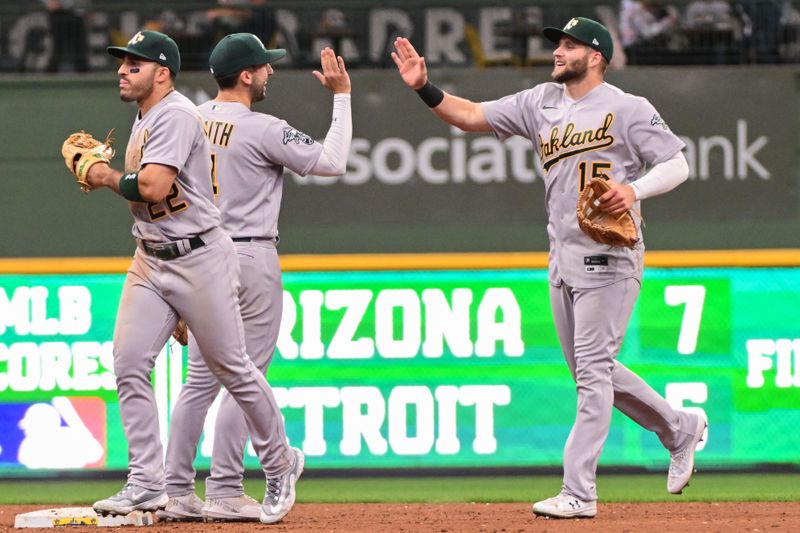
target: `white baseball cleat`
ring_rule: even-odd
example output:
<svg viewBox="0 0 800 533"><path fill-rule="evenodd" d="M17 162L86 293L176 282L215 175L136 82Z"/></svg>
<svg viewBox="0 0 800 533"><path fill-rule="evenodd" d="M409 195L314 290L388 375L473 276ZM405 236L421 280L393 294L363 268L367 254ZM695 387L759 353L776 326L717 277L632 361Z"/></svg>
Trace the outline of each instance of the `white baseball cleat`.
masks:
<svg viewBox="0 0 800 533"><path fill-rule="evenodd" d="M703 441L703 436L707 426L706 420L697 414L696 426L694 432L686 443L682 448L671 454L668 475L667 487L669 492L673 494L681 494L683 489L687 486L694 471L694 457L696 448L699 442Z"/></svg>
<svg viewBox="0 0 800 533"><path fill-rule="evenodd" d="M156 512L156 515L159 519L167 521L201 521L203 518L203 507L204 503L194 492L184 495L170 498L165 508Z"/></svg>
<svg viewBox="0 0 800 533"><path fill-rule="evenodd" d="M261 507L260 520L263 523L272 524L280 521L291 509L295 502L296 495L295 490L295 484L303 472L304 464L304 454L298 448L292 448L295 454L295 458L288 471L282 475L267 478L266 493Z"/></svg>
<svg viewBox="0 0 800 533"><path fill-rule="evenodd" d="M219 521L259 521L261 512L261 503L245 494L239 496L226 498L211 498L207 500L203 508L203 514L204 520L208 522Z"/></svg>
<svg viewBox="0 0 800 533"><path fill-rule="evenodd" d="M168 502L169 498L165 490L152 490L141 487L132 483L127 483L117 494L108 498L95 502L93 507L96 512L101 515L113 514L118 515L126 515L136 510L147 511L154 511L164 508Z"/></svg>
<svg viewBox="0 0 800 533"><path fill-rule="evenodd" d="M597 512L596 501L584 501L566 493L562 492L556 496L542 501L536 502L533 506L532 510L535 515L561 519L578 518L592 518L596 516Z"/></svg>

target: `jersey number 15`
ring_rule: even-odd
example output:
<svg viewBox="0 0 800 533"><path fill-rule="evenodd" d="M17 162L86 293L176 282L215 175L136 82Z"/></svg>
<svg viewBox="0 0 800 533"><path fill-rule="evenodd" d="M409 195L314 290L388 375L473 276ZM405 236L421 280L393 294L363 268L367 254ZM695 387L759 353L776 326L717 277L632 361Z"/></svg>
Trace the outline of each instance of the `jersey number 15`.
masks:
<svg viewBox="0 0 800 533"><path fill-rule="evenodd" d="M579 174L579 192L585 188L588 179L593 178L601 178L610 181L611 177L607 172L612 170L612 163L596 161L590 162L583 161L578 164Z"/></svg>

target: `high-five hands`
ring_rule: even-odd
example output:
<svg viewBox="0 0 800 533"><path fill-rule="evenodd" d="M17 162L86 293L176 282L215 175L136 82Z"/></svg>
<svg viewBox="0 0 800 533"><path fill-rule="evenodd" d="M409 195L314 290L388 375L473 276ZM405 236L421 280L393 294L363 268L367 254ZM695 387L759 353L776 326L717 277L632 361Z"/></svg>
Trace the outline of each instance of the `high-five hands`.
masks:
<svg viewBox="0 0 800 533"><path fill-rule="evenodd" d="M394 41L395 51L390 54L398 68L400 74L404 82L413 90L417 90L424 86L428 80L428 75L424 57L420 56L407 38L399 37Z"/></svg>
<svg viewBox="0 0 800 533"><path fill-rule="evenodd" d="M351 82L345 66L344 59L340 56L336 56L331 48L327 47L320 52L320 59L322 71L314 70L313 74L323 86L332 91L334 94L351 92Z"/></svg>

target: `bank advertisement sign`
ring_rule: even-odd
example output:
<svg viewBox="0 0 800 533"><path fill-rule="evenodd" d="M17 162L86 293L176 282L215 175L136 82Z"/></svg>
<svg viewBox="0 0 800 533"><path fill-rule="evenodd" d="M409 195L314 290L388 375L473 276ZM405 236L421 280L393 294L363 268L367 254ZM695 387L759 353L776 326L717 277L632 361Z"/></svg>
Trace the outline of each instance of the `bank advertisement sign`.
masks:
<svg viewBox="0 0 800 533"><path fill-rule="evenodd" d="M575 390L560 351L549 307L549 288L545 270L285 273L283 328L268 377L283 412L291 444L304 449L309 468L333 469L440 467L530 467L559 465L576 408ZM800 462L800 310L800 269L650 269L647 273L619 358L676 406L702 413L710 422L709 436L697 461L709 467ZM113 329L123 275L0 275L0 473L20 474L69 469L127 469L127 447L120 420L113 370ZM669 456L654 436L615 411L600 464L663 468ZM163 441L167 439L170 414L185 375L187 353L173 344L159 355L153 377ZM217 402L206 421L196 468L209 468ZM251 448L246 458L248 467L258 467Z"/></svg>

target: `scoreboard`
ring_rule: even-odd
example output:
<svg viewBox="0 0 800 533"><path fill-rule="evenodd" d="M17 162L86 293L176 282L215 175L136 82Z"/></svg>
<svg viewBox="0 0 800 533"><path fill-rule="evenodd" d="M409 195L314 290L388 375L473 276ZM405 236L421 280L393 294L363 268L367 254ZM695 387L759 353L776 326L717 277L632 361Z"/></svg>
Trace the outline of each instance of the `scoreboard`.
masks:
<svg viewBox="0 0 800 533"><path fill-rule="evenodd" d="M267 374L285 418L291 444L303 449L311 469L559 466L577 405L574 385L562 357L549 307L549 288L546 269L522 268L506 270L449 270L285 272L282 321L277 350ZM800 462L800 278L799 268L646 268L641 292L618 358L676 406L701 413L709 419L709 433L696 462L705 467L744 467L759 464ZM120 420L113 370L113 327L124 276L120 274L0 275L0 472L18 475L43 470L86 469L127 470L127 447ZM615 411L600 465L664 468L670 459L656 437ZM152 382L158 402L162 441L166 441L171 411L185 377L187 353L173 342L158 356ZM217 402L207 418L195 467L209 468ZM250 448L246 465L257 469L257 461Z"/></svg>

